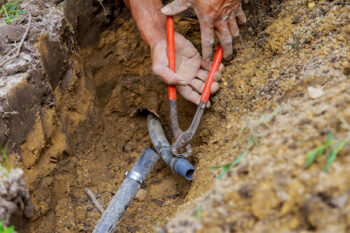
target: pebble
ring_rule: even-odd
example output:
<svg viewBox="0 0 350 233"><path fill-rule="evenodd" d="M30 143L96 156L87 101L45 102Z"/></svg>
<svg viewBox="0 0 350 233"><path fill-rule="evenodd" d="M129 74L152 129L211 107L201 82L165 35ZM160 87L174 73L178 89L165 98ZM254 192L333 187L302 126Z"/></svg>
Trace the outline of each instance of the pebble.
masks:
<svg viewBox="0 0 350 233"><path fill-rule="evenodd" d="M147 191L143 189L140 189L136 195L135 198L136 201L140 201L141 202L145 200L147 196Z"/></svg>
<svg viewBox="0 0 350 233"><path fill-rule="evenodd" d="M316 4L314 3L316 2L311 1L313 2L309 2L308 4L308 8L312 9L313 8L314 8Z"/></svg>
<svg viewBox="0 0 350 233"><path fill-rule="evenodd" d="M322 88L318 87L314 88L316 87L309 86L307 89L309 94L312 99L314 99L318 98L324 94L324 90L323 92Z"/></svg>

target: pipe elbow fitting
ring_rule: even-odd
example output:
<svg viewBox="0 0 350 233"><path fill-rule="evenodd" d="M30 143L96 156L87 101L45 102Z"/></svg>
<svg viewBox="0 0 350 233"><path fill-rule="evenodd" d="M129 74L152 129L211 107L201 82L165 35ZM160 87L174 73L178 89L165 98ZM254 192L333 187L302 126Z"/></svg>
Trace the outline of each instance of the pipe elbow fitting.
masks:
<svg viewBox="0 0 350 233"><path fill-rule="evenodd" d="M173 169L175 172L176 173L180 175L186 179L191 181L192 179L193 181L193 176L195 169L193 165L191 164L185 159L177 158L173 165Z"/></svg>

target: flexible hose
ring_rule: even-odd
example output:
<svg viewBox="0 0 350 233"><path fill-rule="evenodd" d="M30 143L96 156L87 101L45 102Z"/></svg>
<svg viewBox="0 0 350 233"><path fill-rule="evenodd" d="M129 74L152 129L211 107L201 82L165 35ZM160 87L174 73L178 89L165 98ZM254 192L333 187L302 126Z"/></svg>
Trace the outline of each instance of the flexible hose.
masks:
<svg viewBox="0 0 350 233"><path fill-rule="evenodd" d="M160 122L158 118L153 115L154 114L149 113L147 118L148 122L148 128L150 137L153 144L156 150L160 156L169 167L176 173L188 180L192 180L195 169L193 165L192 165L185 159L174 157L170 151L170 145L166 138L162 127Z"/></svg>

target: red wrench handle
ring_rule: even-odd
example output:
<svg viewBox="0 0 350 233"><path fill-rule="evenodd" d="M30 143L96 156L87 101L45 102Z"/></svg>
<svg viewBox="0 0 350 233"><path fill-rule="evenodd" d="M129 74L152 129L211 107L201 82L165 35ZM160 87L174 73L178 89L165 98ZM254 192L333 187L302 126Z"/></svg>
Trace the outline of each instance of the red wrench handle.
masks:
<svg viewBox="0 0 350 233"><path fill-rule="evenodd" d="M222 60L223 56L223 50L221 46L221 44L219 44L210 70L205 85L204 89L201 96L201 101L206 102L209 100L211 92L211 87L214 80L214 74L219 70L220 64Z"/></svg>
<svg viewBox="0 0 350 233"><path fill-rule="evenodd" d="M174 72L176 72L175 55L175 50L174 31L174 20L172 16L167 16L166 24L167 32L167 53L169 65L169 68ZM168 86L168 96L169 100L176 100L177 96L176 95L176 86Z"/></svg>

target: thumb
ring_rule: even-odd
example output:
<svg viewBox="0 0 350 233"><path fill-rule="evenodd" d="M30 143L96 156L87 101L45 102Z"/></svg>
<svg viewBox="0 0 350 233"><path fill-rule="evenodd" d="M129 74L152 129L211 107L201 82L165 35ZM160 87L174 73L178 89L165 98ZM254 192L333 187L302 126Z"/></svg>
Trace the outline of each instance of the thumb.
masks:
<svg viewBox="0 0 350 233"><path fill-rule="evenodd" d="M189 0L174 0L174 1L168 4L161 9L161 12L166 15L170 15L169 16L177 14L182 12L186 10L190 7L191 7L191 4Z"/></svg>

